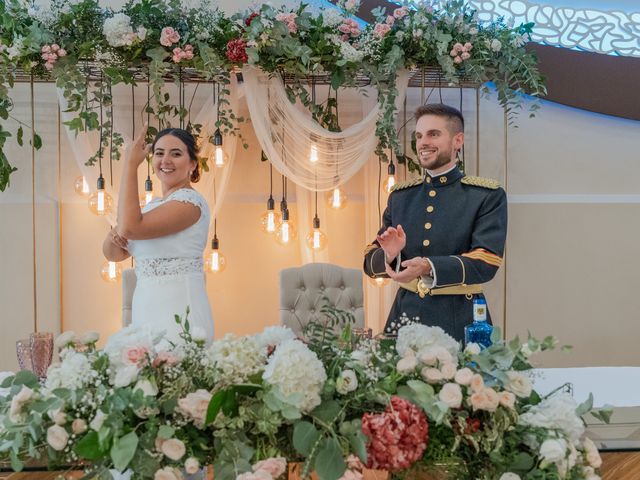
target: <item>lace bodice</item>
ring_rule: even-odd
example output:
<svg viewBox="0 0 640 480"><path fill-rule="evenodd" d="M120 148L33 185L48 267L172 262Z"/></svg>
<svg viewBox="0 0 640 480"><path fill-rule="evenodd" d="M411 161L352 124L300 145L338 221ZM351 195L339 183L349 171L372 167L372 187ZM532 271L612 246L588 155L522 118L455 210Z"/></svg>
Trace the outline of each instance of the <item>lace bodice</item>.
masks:
<svg viewBox="0 0 640 480"><path fill-rule="evenodd" d="M141 210L143 214L169 201L177 201L191 203L200 208L201 214L196 223L179 232L161 237L144 240L129 240L129 250L135 260L137 278L162 276L167 275L179 275L203 271L203 253L207 242L210 219L210 214L206 200L196 190L184 188L175 191L164 199L154 199Z"/></svg>

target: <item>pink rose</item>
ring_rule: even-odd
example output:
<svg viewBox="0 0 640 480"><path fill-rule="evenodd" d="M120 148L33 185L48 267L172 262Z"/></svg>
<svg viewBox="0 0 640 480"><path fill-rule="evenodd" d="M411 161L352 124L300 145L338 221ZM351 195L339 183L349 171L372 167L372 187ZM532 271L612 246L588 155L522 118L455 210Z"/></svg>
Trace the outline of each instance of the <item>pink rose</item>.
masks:
<svg viewBox="0 0 640 480"><path fill-rule="evenodd" d="M76 418L72 423L72 429L73 433L77 435L86 432L88 428L86 421L80 418Z"/></svg>
<svg viewBox="0 0 640 480"><path fill-rule="evenodd" d="M398 19L402 18L408 14L408 10L407 7L403 7L399 8L396 8L393 13L393 16L397 19Z"/></svg>
<svg viewBox="0 0 640 480"><path fill-rule="evenodd" d="M137 346L130 346L125 349L122 354L122 359L125 364L140 366L144 365L146 363L149 352L148 348L144 346L139 345Z"/></svg>
<svg viewBox="0 0 640 480"><path fill-rule="evenodd" d="M190 393L185 397L178 400L178 406L181 412L194 420L195 425L200 428L204 427L204 423L209 403L212 397L211 393L206 390L201 389L194 392Z"/></svg>
<svg viewBox="0 0 640 480"><path fill-rule="evenodd" d="M196 474L200 469L200 465L198 460L195 457L191 457L186 460L185 465L185 470L187 474L192 475Z"/></svg>
<svg viewBox="0 0 640 480"><path fill-rule="evenodd" d="M386 21L385 21L387 25L392 26L395 22L395 18L393 16L389 15L388 17L387 15Z"/></svg>
<svg viewBox="0 0 640 480"><path fill-rule="evenodd" d="M473 46L470 42L466 42L463 47L466 52L467 50L467 52L472 50Z"/></svg>
<svg viewBox="0 0 640 480"><path fill-rule="evenodd" d="M153 362L153 368L157 368L162 365L171 366L176 365L180 361L178 357L173 354L173 353L165 351L160 351L157 355Z"/></svg>
<svg viewBox="0 0 640 480"><path fill-rule="evenodd" d="M510 392L504 391L499 393L499 404L507 408L514 408L515 402L515 395Z"/></svg>
<svg viewBox="0 0 640 480"><path fill-rule="evenodd" d="M460 56L462 60L466 60L470 58L470 54L466 51L462 53L461 54Z"/></svg>
<svg viewBox="0 0 640 480"><path fill-rule="evenodd" d="M255 472L246 472L236 477L236 480L273 480L273 478L267 471L259 470Z"/></svg>
<svg viewBox="0 0 640 480"><path fill-rule="evenodd" d="M470 383L471 389L474 392L478 392L483 390L484 388L484 384L483 377L479 374L474 374L471 379Z"/></svg>
<svg viewBox="0 0 640 480"><path fill-rule="evenodd" d="M347 2L345 4L345 9L349 11L353 10L359 7L360 1L361 0L347 0Z"/></svg>
<svg viewBox="0 0 640 480"><path fill-rule="evenodd" d="M460 56L456 56L453 60L455 64L459 64L462 63L463 60L462 59Z"/></svg>
<svg viewBox="0 0 640 480"><path fill-rule="evenodd" d="M257 462L252 468L254 472L260 471L264 471L270 474L274 479L280 477L286 470L287 466L287 462L286 458L280 457L274 457L261 461Z"/></svg>
<svg viewBox="0 0 640 480"><path fill-rule="evenodd" d="M178 42L181 38L178 32L171 27L164 27L161 32L160 41L161 45L168 47Z"/></svg>
<svg viewBox="0 0 640 480"><path fill-rule="evenodd" d="M378 38L382 38L390 31L391 27L387 24L376 24L374 28L373 34Z"/></svg>
<svg viewBox="0 0 640 480"><path fill-rule="evenodd" d="M171 438L162 442L161 447L161 452L167 457L172 460L177 461L181 459L186 453L186 448L184 443L180 440L175 438Z"/></svg>

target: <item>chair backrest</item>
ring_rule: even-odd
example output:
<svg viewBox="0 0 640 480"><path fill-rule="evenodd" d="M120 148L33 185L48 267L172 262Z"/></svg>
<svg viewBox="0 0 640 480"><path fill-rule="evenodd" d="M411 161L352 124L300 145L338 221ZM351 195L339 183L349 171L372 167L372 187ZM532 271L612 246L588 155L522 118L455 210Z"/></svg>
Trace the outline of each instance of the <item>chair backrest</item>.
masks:
<svg viewBox="0 0 640 480"><path fill-rule="evenodd" d="M362 271L358 269L350 269L331 264L321 263L312 263L299 267L283 269L280 273L280 316L281 324L289 327L299 334L307 323L313 319L321 317L320 311L325 302L323 298L326 297L331 305L338 309L350 312L355 316L355 328L364 328L363 283Z"/></svg>
<svg viewBox="0 0 640 480"><path fill-rule="evenodd" d="M137 279L135 269L125 269L122 273L122 326L125 327L131 324L133 294L136 287Z"/></svg>

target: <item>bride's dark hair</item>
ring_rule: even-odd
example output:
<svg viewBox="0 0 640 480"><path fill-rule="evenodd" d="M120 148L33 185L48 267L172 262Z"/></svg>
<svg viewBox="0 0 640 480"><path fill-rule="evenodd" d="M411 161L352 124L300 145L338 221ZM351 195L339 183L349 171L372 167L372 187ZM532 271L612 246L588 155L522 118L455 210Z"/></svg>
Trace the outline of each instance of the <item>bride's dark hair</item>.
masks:
<svg viewBox="0 0 640 480"><path fill-rule="evenodd" d="M155 151L155 145L159 139L166 135L171 135L177 138L183 142L187 148L188 155L192 161L195 161L196 166L191 175L190 181L194 183L198 182L200 178L200 168L198 156L198 148L194 136L186 130L178 128L167 128L160 131L156 136L153 142L151 151Z"/></svg>

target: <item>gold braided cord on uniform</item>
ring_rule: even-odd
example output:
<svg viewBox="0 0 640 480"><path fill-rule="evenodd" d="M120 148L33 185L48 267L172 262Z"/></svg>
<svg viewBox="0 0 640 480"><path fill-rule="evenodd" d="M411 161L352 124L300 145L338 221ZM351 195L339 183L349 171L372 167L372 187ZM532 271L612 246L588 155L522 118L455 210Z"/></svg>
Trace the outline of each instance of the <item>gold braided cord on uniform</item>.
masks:
<svg viewBox="0 0 640 480"><path fill-rule="evenodd" d="M366 256L369 252L378 248L379 248L379 245L372 243L368 245L367 245L364 250L364 254L362 254Z"/></svg>
<svg viewBox="0 0 640 480"><path fill-rule="evenodd" d="M424 180L420 177L417 178L411 179L406 181L395 184L392 188L392 191L395 191L422 184Z"/></svg>
<svg viewBox="0 0 640 480"><path fill-rule="evenodd" d="M460 255L462 256L473 259L482 261L488 264L496 267L500 267L502 263L502 258L482 248L478 248L466 253Z"/></svg>
<svg viewBox="0 0 640 480"><path fill-rule="evenodd" d="M481 187L490 189L495 190L501 186L499 182L493 179L481 177L473 176L466 176L462 178L461 183L469 185Z"/></svg>

